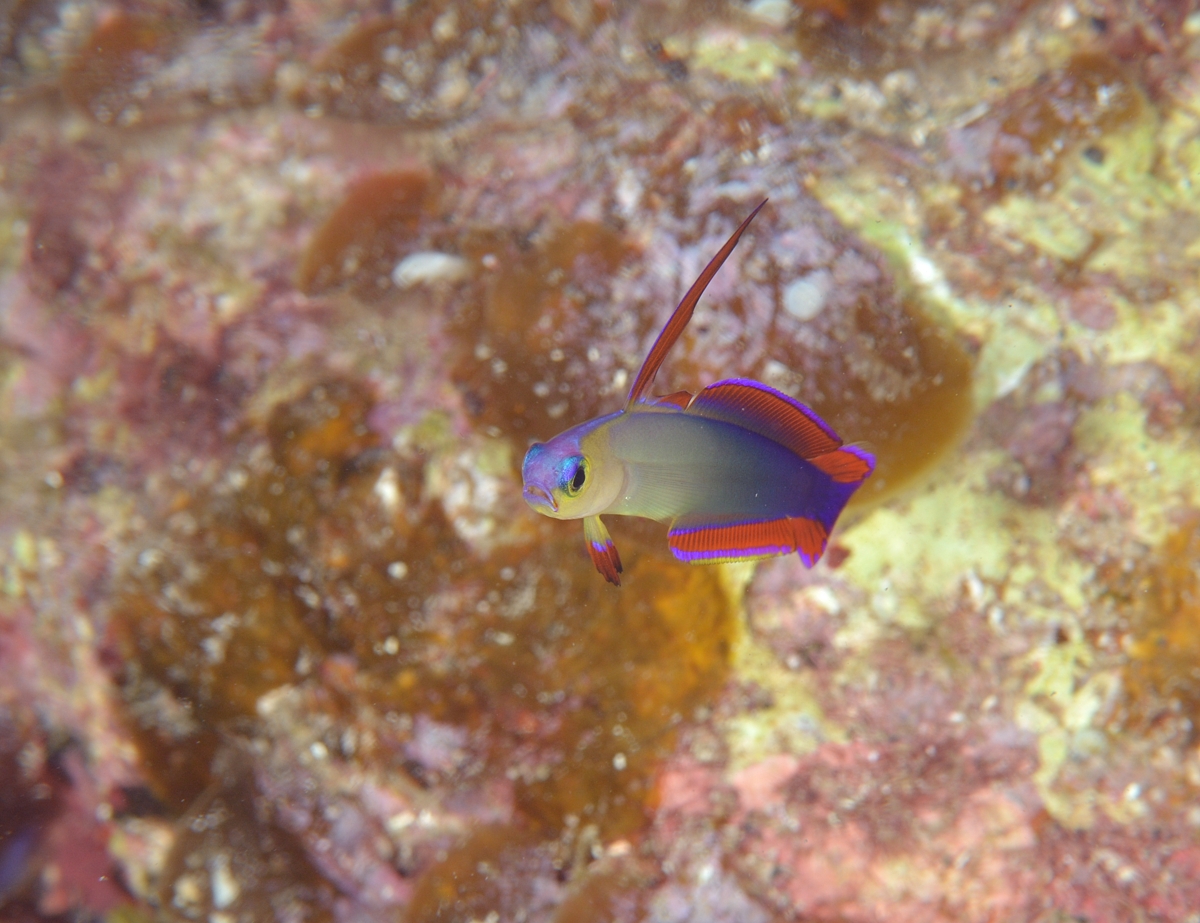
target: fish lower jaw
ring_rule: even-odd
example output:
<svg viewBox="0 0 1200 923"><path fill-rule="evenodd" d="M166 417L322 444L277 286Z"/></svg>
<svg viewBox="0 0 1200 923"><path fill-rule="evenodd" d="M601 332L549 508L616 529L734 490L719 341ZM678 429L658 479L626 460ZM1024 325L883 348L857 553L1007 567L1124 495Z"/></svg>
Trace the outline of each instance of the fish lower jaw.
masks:
<svg viewBox="0 0 1200 923"><path fill-rule="evenodd" d="M558 506L553 497L549 492L535 485L526 485L523 490L523 497L528 505L537 512L552 518L560 518Z"/></svg>

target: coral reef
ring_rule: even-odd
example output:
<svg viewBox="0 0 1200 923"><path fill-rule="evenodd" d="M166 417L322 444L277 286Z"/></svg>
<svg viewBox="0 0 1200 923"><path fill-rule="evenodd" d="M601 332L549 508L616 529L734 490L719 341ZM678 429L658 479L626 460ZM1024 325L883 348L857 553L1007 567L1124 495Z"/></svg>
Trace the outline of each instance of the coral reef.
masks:
<svg viewBox="0 0 1200 923"><path fill-rule="evenodd" d="M616 3L599 0L482 0L433 4L25 0L0 9L0 857L0 916L19 921L616 921L1196 920L1200 899L1200 487L1196 170L1200 157L1200 10L1194 2L805 0ZM634 371L684 289L747 211L770 200L708 291L658 382L663 393L752 376L809 403L849 441L870 444L879 464L815 570L793 559L699 569L676 563L655 523L611 522L627 571L620 591L597 578L577 526L532 516L521 501L518 463L530 441L619 406Z"/></svg>

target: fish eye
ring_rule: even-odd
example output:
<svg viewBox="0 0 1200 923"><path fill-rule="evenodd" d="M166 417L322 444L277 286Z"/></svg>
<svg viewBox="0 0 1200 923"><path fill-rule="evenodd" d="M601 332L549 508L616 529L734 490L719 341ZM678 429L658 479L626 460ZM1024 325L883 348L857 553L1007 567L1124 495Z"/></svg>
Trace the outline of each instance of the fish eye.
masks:
<svg viewBox="0 0 1200 923"><path fill-rule="evenodd" d="M561 487L568 496L574 497L582 490L586 482L589 465L585 456L573 456L564 462L561 469Z"/></svg>

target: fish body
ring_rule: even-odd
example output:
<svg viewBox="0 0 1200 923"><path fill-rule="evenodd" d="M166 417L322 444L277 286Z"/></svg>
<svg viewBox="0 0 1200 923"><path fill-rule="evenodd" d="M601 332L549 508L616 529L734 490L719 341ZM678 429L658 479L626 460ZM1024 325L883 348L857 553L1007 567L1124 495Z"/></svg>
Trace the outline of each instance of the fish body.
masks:
<svg viewBox="0 0 1200 923"><path fill-rule="evenodd" d="M620 583L621 560L599 516L606 514L638 516L668 523L670 548L678 559L695 564L747 560L795 552L809 568L819 559L842 508L873 469L873 456L860 448L843 446L840 438L810 408L767 386L744 378L713 383L695 396L684 392L657 398L644 397L667 351L686 324L704 288L762 205L757 207L706 268L668 322L643 365L623 409L573 427L547 442L530 447L523 465L524 497L535 510L557 519L583 519L588 550L599 571L613 584Z"/></svg>

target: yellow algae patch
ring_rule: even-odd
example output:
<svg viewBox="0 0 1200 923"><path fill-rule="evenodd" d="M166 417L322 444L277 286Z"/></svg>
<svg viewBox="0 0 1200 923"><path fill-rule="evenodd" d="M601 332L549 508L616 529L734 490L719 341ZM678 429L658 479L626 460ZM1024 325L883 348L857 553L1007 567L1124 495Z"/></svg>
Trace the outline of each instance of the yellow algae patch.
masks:
<svg viewBox="0 0 1200 923"><path fill-rule="evenodd" d="M1085 226L1086 217L1077 203L1013 195L985 212L985 218L997 232L1017 238L1061 260L1073 261L1083 256L1093 241L1093 235Z"/></svg>
<svg viewBox="0 0 1200 923"><path fill-rule="evenodd" d="M789 670L781 665L771 650L744 632L734 646L732 662L734 675L741 681L756 684L770 693L770 704L763 708L733 715L725 721L722 736L729 748L728 773L733 773L780 753L800 755L813 752L821 743L844 740L843 731L826 719L817 701L810 674Z"/></svg>
<svg viewBox="0 0 1200 923"><path fill-rule="evenodd" d="M1200 445L1186 433L1159 440L1147 434L1145 428L1145 412L1130 395L1119 394L1083 414L1075 429L1076 446L1088 457L1092 480L1098 486L1109 486L1119 491L1132 507L1134 530L1137 537L1148 542L1160 541L1171 524L1162 515L1163 509L1200 504L1200 486L1195 475L1200 468Z"/></svg>
<svg viewBox="0 0 1200 923"><path fill-rule="evenodd" d="M969 570L986 579L1000 579L1008 570L1007 555L1012 541L1005 520L1010 507L1003 499L989 495L985 481L987 467L977 458L969 472L961 472L945 483L933 485L902 503L874 510L852 530L838 539L853 551L840 573L873 595L889 585L889 592L910 598L918 587L935 596L951 591Z"/></svg>
<svg viewBox="0 0 1200 923"><path fill-rule="evenodd" d="M707 70L722 78L750 85L765 83L776 78L782 71L796 67L799 63L797 55L768 40L723 29L709 32L700 37L693 48L690 61L699 70Z"/></svg>
<svg viewBox="0 0 1200 923"><path fill-rule="evenodd" d="M1025 617L1055 622L1082 610L1086 602L1082 591L1090 576L1090 568L1061 547L1052 513L1016 504L987 489L986 474L997 462L997 453L980 453L954 462L962 468L952 480L932 486L902 504L875 510L839 540L853 552L838 573L865 591L870 605L850 611L834 642L842 649L861 650L870 646L888 624L919 632L929 626L936 603L956 594L966 582L1004 585L996 614L997 628L1001 630L1004 606L1019 605ZM1037 581L1040 600L1048 590L1060 601L1051 607L1027 598L1027 586Z"/></svg>
<svg viewBox="0 0 1200 923"><path fill-rule="evenodd" d="M1178 346L1189 338L1188 328L1189 318L1196 315L1197 305L1196 292L1179 292L1174 298L1147 304L1131 304L1114 292L1110 297L1117 309L1117 323L1108 330L1089 337L1095 350L1102 351L1110 364L1144 361L1153 361L1187 377L1195 377L1197 368L1194 358Z"/></svg>

